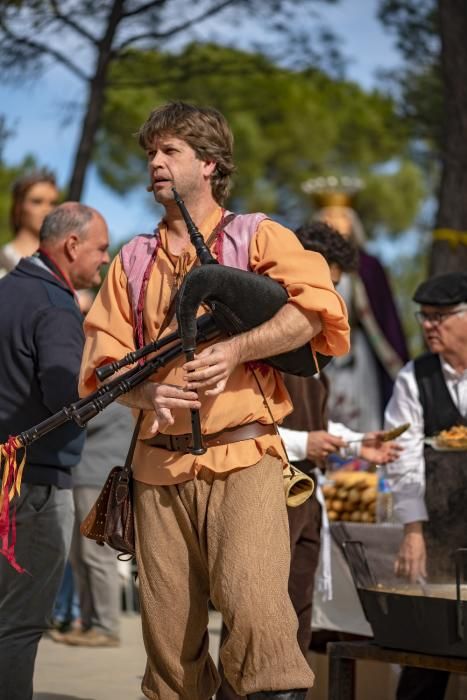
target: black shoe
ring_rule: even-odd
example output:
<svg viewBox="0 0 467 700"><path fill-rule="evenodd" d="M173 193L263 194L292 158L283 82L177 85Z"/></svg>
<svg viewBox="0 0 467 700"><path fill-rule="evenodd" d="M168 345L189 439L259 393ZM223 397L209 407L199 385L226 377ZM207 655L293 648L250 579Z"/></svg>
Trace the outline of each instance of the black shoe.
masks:
<svg viewBox="0 0 467 700"><path fill-rule="evenodd" d="M67 633L72 630L72 621L66 620L53 620L50 626L50 630L56 630L62 634Z"/></svg>
<svg viewBox="0 0 467 700"><path fill-rule="evenodd" d="M306 689L295 689L297 690L281 691L262 691L248 695L248 700L305 700L308 690Z"/></svg>

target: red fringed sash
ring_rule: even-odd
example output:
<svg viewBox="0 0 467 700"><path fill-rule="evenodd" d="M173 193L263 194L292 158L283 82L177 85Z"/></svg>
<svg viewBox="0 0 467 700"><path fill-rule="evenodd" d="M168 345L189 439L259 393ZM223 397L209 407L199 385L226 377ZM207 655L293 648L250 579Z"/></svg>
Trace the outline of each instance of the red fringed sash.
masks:
<svg viewBox="0 0 467 700"><path fill-rule="evenodd" d="M2 472L2 479L0 495L0 555L4 556L14 569L20 573L24 573L25 569L18 564L16 560L14 551L16 542L16 505L12 505L12 512L10 518L10 503L14 497L20 494L20 490L24 466L25 466L25 453L19 466L16 457L17 450L23 447L16 437L10 436L7 442L0 446L0 472Z"/></svg>

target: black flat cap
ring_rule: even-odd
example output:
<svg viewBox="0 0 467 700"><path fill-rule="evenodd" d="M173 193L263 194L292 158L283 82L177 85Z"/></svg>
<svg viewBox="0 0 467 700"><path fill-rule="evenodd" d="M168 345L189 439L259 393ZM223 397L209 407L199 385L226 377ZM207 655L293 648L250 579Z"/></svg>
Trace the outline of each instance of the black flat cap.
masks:
<svg viewBox="0 0 467 700"><path fill-rule="evenodd" d="M467 273L448 273L431 278L419 285L415 292L413 299L416 303L421 304L435 306L452 306L463 302L467 302Z"/></svg>

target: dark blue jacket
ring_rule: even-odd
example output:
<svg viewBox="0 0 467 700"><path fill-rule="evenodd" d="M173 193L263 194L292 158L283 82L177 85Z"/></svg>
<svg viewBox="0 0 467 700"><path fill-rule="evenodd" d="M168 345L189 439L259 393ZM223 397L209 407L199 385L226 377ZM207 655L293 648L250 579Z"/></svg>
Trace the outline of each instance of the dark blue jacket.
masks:
<svg viewBox="0 0 467 700"><path fill-rule="evenodd" d="M22 260L14 270L0 280L0 442L5 442L9 435L16 435L44 420L78 398L77 382L84 341L82 326L83 319L70 289L46 269L28 258ZM72 422L65 425L47 434L27 448L23 481L36 484L51 484L63 488L71 488L71 468L79 461L86 433Z"/></svg>

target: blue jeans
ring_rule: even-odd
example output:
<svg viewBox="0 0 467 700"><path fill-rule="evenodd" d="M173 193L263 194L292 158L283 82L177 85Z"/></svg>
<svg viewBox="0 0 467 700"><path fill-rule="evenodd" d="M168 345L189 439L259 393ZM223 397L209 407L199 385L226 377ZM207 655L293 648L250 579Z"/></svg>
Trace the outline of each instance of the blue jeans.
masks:
<svg viewBox="0 0 467 700"><path fill-rule="evenodd" d="M64 574L54 606L53 617L53 622L67 627L80 617L80 611L79 596L70 560L66 563Z"/></svg>
<svg viewBox="0 0 467 700"><path fill-rule="evenodd" d="M16 559L29 573L19 574L0 556L0 696L1 700L32 700L34 665L39 642L44 631L48 628L55 600L61 581L70 545L74 514L72 490L62 490L52 486L26 484L22 486L16 509L17 530Z"/></svg>

